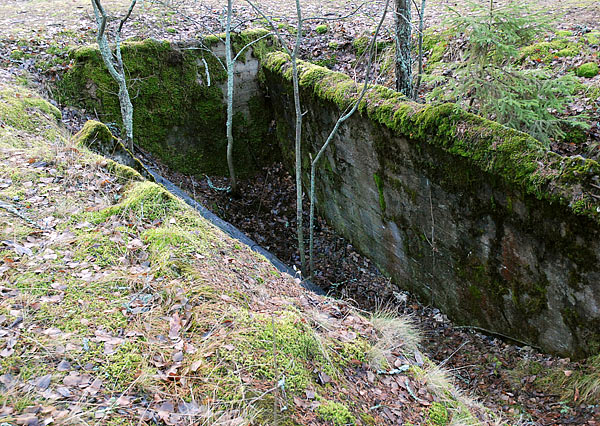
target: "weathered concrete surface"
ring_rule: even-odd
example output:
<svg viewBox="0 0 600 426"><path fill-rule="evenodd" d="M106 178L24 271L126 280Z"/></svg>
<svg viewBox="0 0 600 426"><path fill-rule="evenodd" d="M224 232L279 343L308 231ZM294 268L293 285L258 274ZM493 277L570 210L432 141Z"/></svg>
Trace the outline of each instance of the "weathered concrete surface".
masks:
<svg viewBox="0 0 600 426"><path fill-rule="evenodd" d="M448 152L441 147L400 134L358 113L341 127L324 159L317 178L318 209L334 227L380 267L399 287L413 291L442 310L457 322L481 327L513 337L562 355L579 356L598 353L600 346L600 228L597 221L574 212L570 207L540 199L507 182L502 177L484 171L468 159ZM306 111L304 132L305 160L321 146L341 112L337 104L316 94L317 88L306 84L302 90L302 104ZM276 115L280 145L288 166L292 165L294 113L289 80L273 69L266 71L266 84Z"/></svg>
<svg viewBox="0 0 600 426"><path fill-rule="evenodd" d="M229 175L226 160L226 74L223 67L225 52L224 42L219 37L211 36L202 41L174 44L153 40L123 43L123 59L128 71L128 82L134 108L134 136L136 144L160 158L173 169L190 174ZM258 82L259 63L253 47L266 48L266 40L249 47L235 65L234 108L234 161L238 175L248 175L271 161L279 154L265 147L265 141L269 140L270 111ZM60 102L81 107L96 113L103 122L121 124L121 119L116 84L106 70L97 49L93 46L76 49L71 54L73 66L58 83L58 92ZM238 34L233 38L234 46L242 45L255 37L260 37L260 31Z"/></svg>

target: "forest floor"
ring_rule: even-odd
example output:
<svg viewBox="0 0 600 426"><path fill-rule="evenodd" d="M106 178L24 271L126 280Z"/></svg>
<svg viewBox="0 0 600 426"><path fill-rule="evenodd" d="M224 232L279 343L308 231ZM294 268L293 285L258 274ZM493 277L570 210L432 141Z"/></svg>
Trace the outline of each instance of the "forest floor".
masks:
<svg viewBox="0 0 600 426"><path fill-rule="evenodd" d="M557 390L547 379L552 371L560 371L568 378L582 366L577 363L537 353L534 349L515 345L456 326L437 310L392 286L367 259L363 257L320 220L317 241L319 254L317 283L343 299L352 300L363 309L381 308L393 302L402 314L409 314L425 333L423 348L430 356L450 369L462 388L471 392L495 411L539 425L600 425L600 406L590 401L581 401L578 389L572 386ZM84 0L5 0L0 6L0 62L9 79L36 84L56 78L68 67L66 53L69 46L94 42L94 29L89 2ZM245 196L241 201L213 191L203 179L184 176L162 169L165 174L212 210L237 226L289 264L297 264L295 245L295 205L291 178L280 165L262 171L256 178L242 183ZM176 41L188 40L208 31L220 32L220 23L217 18L222 8L222 2L170 1L168 7L148 0L142 2L126 29L127 37L151 37ZM372 27L373 18L379 7L377 2L371 2L349 20L330 25L327 34L318 34L315 30L319 20L310 23L303 56L334 69L360 76L360 69L355 67L356 53L352 43ZM572 31L568 38L574 41L591 30L600 30L600 5L595 0L570 0L559 2L547 0L535 3L537 7L561 17L555 29ZM573 106L573 110L585 110L591 113L591 126L585 148L561 145L556 150L576 154L588 152L600 136L600 127L593 120L599 110L598 97L584 97L600 84L600 77L583 82L591 88ZM330 13L339 14L361 4L357 2L327 2L308 0L303 2L306 15L323 16ZM552 58L548 66L559 75L591 58L598 60L598 45L569 58ZM429 28L440 28L448 5L456 6L454 2L440 0L430 2L425 19ZM293 9L279 1L260 0L259 5L280 15L293 15ZM65 124L75 131L81 126L80 118L66 110ZM129 2L124 0L104 0L108 10L123 10ZM246 6L237 10L240 16L250 15ZM380 81L384 83L390 79L381 73ZM224 182L214 179L217 186Z"/></svg>

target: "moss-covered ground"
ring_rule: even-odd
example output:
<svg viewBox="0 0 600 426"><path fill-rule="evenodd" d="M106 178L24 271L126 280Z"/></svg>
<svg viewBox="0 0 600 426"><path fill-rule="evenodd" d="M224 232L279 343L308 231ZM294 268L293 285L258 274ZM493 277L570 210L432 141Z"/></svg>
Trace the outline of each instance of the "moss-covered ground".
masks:
<svg viewBox="0 0 600 426"><path fill-rule="evenodd" d="M552 142L549 146L553 151L569 155L583 155L584 157L597 159L598 135L598 126L596 118L599 108L598 99L598 68L598 56L600 52L600 28L596 23L579 31L576 25L568 26L559 17L546 13L546 17L553 19L549 29L540 32L534 40L528 40L514 46L519 49L513 60L506 59L507 63L512 61L513 68L526 74L533 73L550 76L557 84L561 79L572 84L565 93L572 99L560 107L553 108L552 115L558 119L576 121L579 125L563 124L564 133L551 135ZM452 86L452 79L448 80L447 76L451 75L465 63L464 34L456 33L456 29L444 26L428 28L424 35L423 47L424 55L424 74L420 97L428 102L437 102L449 99L463 104L465 108L472 108L473 102L477 103L476 97L468 93L456 93L451 97L446 96L443 88ZM599 14L598 6L580 4L581 9L588 8L592 14ZM526 127L518 127L530 132L540 139L544 139L543 134L537 134ZM494 114L488 117L495 118ZM546 130L547 135L552 133Z"/></svg>
<svg viewBox="0 0 600 426"><path fill-rule="evenodd" d="M179 424L396 424L400 419L417 424L440 424L441 419L449 422L456 404L483 423L492 422L492 415L470 401L458 398L450 382L441 390L430 385L435 368L416 362L414 330L367 319L346 303L310 294L289 276L280 274L264 259L220 232L161 186L144 180L137 172L91 152L74 141L57 122L60 112L33 92L16 85L0 85L0 202L1 261L0 334L0 413L4 422L23 424L50 422L67 425L76 422L117 425L138 423Z"/></svg>

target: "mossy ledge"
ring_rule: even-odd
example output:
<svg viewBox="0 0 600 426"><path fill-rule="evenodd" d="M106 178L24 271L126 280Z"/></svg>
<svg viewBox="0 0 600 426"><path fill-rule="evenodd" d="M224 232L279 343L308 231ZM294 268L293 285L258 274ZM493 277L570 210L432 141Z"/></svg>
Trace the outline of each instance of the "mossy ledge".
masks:
<svg viewBox="0 0 600 426"><path fill-rule="evenodd" d="M74 137L74 141L77 145L84 146L102 155L117 161L121 166L130 168L149 180L154 181L153 176L133 153L126 148L111 132L109 128L104 124L94 120L89 120L79 132Z"/></svg>
<svg viewBox="0 0 600 426"><path fill-rule="evenodd" d="M361 102L359 111L374 121L411 140L435 145L452 154L464 158L483 171L498 176L508 184L521 189L539 199L567 206L576 214L592 218L596 223L600 223L600 208L592 195L597 193L592 184L598 180L600 175L600 166L596 161L579 157L565 157L547 150L541 142L526 134L462 110L458 105L450 103L439 105L423 105L411 101L399 93L381 86L373 86ZM300 86L306 90L312 90L316 97L335 103L342 111L357 101L359 89L350 77L307 62L298 61ZM292 77L290 56L282 52L275 52L267 55L263 63L264 68L273 73L279 74L289 81Z"/></svg>

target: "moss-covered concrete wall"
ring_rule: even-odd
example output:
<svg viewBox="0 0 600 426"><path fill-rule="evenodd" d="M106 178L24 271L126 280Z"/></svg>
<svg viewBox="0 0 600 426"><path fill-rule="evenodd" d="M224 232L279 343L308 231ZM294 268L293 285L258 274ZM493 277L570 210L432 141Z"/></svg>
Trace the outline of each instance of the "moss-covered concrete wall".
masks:
<svg viewBox="0 0 600 426"><path fill-rule="evenodd" d="M392 90L375 86L361 103L359 113L343 124L323 160L318 176L319 209L332 225L372 260L402 288L410 289L460 323L482 327L564 355L581 356L600 352L600 205L596 200L600 194L600 167L595 161L563 157L546 151L541 144L529 136L465 112L453 105L429 106L415 104ZM304 133L305 162L323 143L341 112L357 98L355 83L346 76L304 62L300 66L303 109L307 110ZM271 53L263 62L266 84L277 119L277 135L286 162L292 166L294 117L288 57L280 53Z"/></svg>
<svg viewBox="0 0 600 426"><path fill-rule="evenodd" d="M370 258L401 287L412 290L456 320L505 334L562 355L580 356L600 352L600 167L595 161L563 157L545 150L536 139L463 111L452 104L429 106L416 104L383 87L373 87L361 104L358 113L343 125L322 162L317 181L318 208L334 227ZM216 36L199 42L176 45L151 40L126 44L123 49L134 105L135 142L164 160L172 168L186 173L227 174L225 159L225 106L223 98L225 74L214 55L225 56L222 41ZM236 68L236 160L241 173L255 171L279 150L291 168L294 116L289 59L264 41L256 43ZM301 86L305 117L304 142L305 180L308 174L309 154L320 148L341 112L357 98L357 88L351 78L314 65L300 63ZM73 67L58 84L61 101L95 111L103 121L121 123L116 88L94 48L82 48L72 52ZM254 32L238 35L235 42L236 49L264 33ZM277 131L269 131L274 117ZM269 140L275 135L279 143Z"/></svg>
<svg viewBox="0 0 600 426"><path fill-rule="evenodd" d="M176 44L152 40L124 43L122 50L134 109L134 135L135 143L159 157L169 166L181 172L193 174L227 175L226 156L226 107L224 98L226 74L217 57L224 63L225 50L222 40L216 36L193 42ZM236 65L235 107L234 132L235 139L234 158L238 173L242 175L255 170L276 155L275 144L269 144L269 126L272 115L258 84L259 63L257 57L273 44L269 38L253 45ZM121 124L117 85L108 73L96 46L77 48L71 54L73 66L58 83L58 96L61 103L84 108L104 122ZM264 35L263 31L250 31L234 36L234 47L239 49L250 41Z"/></svg>

